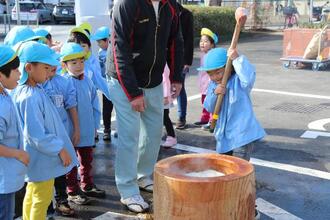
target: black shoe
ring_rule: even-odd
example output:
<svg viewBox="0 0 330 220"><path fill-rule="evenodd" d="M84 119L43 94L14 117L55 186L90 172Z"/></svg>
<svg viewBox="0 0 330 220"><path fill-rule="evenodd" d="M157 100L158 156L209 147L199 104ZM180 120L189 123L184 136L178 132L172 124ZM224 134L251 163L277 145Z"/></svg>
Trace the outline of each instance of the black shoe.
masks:
<svg viewBox="0 0 330 220"><path fill-rule="evenodd" d="M86 205L90 203L91 201L85 194L80 191L76 192L74 192L68 193L68 201L69 201L78 205Z"/></svg>
<svg viewBox="0 0 330 220"><path fill-rule="evenodd" d="M116 132L114 132L114 137L117 138L118 138L118 133Z"/></svg>
<svg viewBox="0 0 330 220"><path fill-rule="evenodd" d="M100 135L96 134L95 139L95 141L99 141L99 136Z"/></svg>
<svg viewBox="0 0 330 220"><path fill-rule="evenodd" d="M210 129L211 124L209 123L206 124L202 126L202 130L209 131Z"/></svg>
<svg viewBox="0 0 330 220"><path fill-rule="evenodd" d="M111 135L108 133L104 133L103 138L104 141L108 141L111 142Z"/></svg>
<svg viewBox="0 0 330 220"><path fill-rule="evenodd" d="M176 123L176 127L174 128L181 130L185 129L187 127L185 118L184 120L180 120L180 118Z"/></svg>
<svg viewBox="0 0 330 220"><path fill-rule="evenodd" d="M100 198L105 197L105 190L98 189L94 183L93 185L89 186L88 185L85 189L81 189L84 193L86 195L91 197L95 197Z"/></svg>
<svg viewBox="0 0 330 220"><path fill-rule="evenodd" d="M203 122L204 121L197 121L199 122L195 122L194 125L199 126L201 126L207 124L209 123L207 121Z"/></svg>

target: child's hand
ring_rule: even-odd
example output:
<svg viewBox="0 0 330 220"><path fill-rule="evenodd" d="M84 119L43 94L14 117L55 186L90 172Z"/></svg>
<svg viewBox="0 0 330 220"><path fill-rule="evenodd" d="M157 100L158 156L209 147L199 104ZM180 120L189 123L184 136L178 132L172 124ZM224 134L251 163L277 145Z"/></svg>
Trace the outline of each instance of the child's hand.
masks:
<svg viewBox="0 0 330 220"><path fill-rule="evenodd" d="M224 95L226 93L226 89L222 84L218 84L215 90L214 89L214 93L217 95L222 94Z"/></svg>
<svg viewBox="0 0 330 220"><path fill-rule="evenodd" d="M66 167L70 165L72 161L71 162L71 157L65 148L64 148L60 151L59 155L62 161L63 166Z"/></svg>
<svg viewBox="0 0 330 220"><path fill-rule="evenodd" d="M168 97L164 97L163 101L164 103L164 105L168 105L169 103L169 98Z"/></svg>
<svg viewBox="0 0 330 220"><path fill-rule="evenodd" d="M72 139L73 146L77 146L79 144L80 140L80 131L75 129L74 131L71 139Z"/></svg>
<svg viewBox="0 0 330 220"><path fill-rule="evenodd" d="M22 150L18 150L17 153L16 159L20 161L26 166L28 166L29 162L30 158L29 160L29 154L26 152Z"/></svg>
<svg viewBox="0 0 330 220"><path fill-rule="evenodd" d="M235 60L238 56L239 58L239 55L236 48L232 49L233 48L229 48L228 51L228 56L231 60Z"/></svg>

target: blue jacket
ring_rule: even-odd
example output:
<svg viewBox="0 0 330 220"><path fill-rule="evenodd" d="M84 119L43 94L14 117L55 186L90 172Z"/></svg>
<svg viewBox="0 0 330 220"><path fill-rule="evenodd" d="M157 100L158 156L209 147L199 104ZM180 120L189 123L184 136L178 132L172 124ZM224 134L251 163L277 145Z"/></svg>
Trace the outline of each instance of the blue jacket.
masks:
<svg viewBox="0 0 330 220"><path fill-rule="evenodd" d="M50 80L46 81L43 85L43 87L48 96L49 96L56 107L59 113L63 123L70 137L72 136L73 128L71 120L69 115L68 112L69 109L77 106L76 96L76 92L74 87L73 86L71 81L60 75L55 74Z"/></svg>
<svg viewBox="0 0 330 220"><path fill-rule="evenodd" d="M220 153L224 153L252 142L260 139L265 136L265 132L257 120L254 113L250 97L250 93L253 87L255 80L255 69L243 55L242 55L233 61L233 65L236 73L231 76L227 83L227 89L223 101L220 114L215 129L214 133L217 143L216 151ZM209 85L204 105L207 111L213 112L217 97L214 93L214 91L217 86L215 82L211 81Z"/></svg>
<svg viewBox="0 0 330 220"><path fill-rule="evenodd" d="M20 122L23 129L24 141L24 149L30 154L30 162L28 168L27 177L26 181L34 182L45 181L66 174L75 166L79 164L72 144L56 108L41 86L32 87L24 84L19 86L14 90L12 95L19 117ZM64 148L68 151L72 159L72 163L68 166L64 167L58 153Z"/></svg>
<svg viewBox="0 0 330 220"><path fill-rule="evenodd" d="M80 80L66 73L65 76L71 82L74 87L76 91L77 108L79 121L80 131L80 143L75 147L89 147L95 145L95 131L99 128L100 124L101 115L97 93L96 89L92 81L88 77L84 77Z"/></svg>
<svg viewBox="0 0 330 220"><path fill-rule="evenodd" d="M98 52L99 62L101 70L102 77L105 78L106 78L106 62L107 50L105 50L101 48L100 48Z"/></svg>
<svg viewBox="0 0 330 220"><path fill-rule="evenodd" d="M110 101L110 95L108 86L105 78L102 77L102 72L99 61L93 54L85 61L85 66L84 70L85 74L86 75L91 79L97 89L99 89Z"/></svg>
<svg viewBox="0 0 330 220"><path fill-rule="evenodd" d="M19 149L23 150L23 137L18 119L16 110L10 97L5 91L6 95L0 93L0 144L12 148ZM5 194L15 192L22 188L24 184L24 178L27 171L27 167L20 161L14 158L0 157L0 194Z"/></svg>

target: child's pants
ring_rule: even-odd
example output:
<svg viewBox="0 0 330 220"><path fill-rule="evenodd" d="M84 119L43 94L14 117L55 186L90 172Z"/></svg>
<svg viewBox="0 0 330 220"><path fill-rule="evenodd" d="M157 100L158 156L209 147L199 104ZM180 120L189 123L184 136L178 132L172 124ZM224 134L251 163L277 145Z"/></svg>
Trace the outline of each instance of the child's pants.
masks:
<svg viewBox="0 0 330 220"><path fill-rule="evenodd" d="M203 107L202 113L200 121L202 122L206 122L206 123L210 121L211 119L211 113L210 113ZM204 101L206 97L206 95L202 95L201 97L202 107L204 102Z"/></svg>
<svg viewBox="0 0 330 220"><path fill-rule="evenodd" d="M2 194L0 194L0 220L10 220L14 219L15 211L15 191L14 193Z"/></svg>
<svg viewBox="0 0 330 220"><path fill-rule="evenodd" d="M167 136L175 137L175 133L172 122L169 115L169 109L164 109L164 113L163 122L164 125L166 130Z"/></svg>
<svg viewBox="0 0 330 220"><path fill-rule="evenodd" d="M224 153L224 154L237 157L243 159L247 161L250 161L251 154L253 150L254 146L254 142L252 142L250 143L238 148L236 148L228 152Z"/></svg>
<svg viewBox="0 0 330 220"><path fill-rule="evenodd" d="M86 186L89 186L93 185L93 179L91 174L93 157L93 147L76 147L75 150L77 154L80 165L79 169L80 173L81 180L80 181L80 187L85 190ZM77 172L77 167L73 167L73 169L66 175L67 181L67 192L70 193L76 193L79 189L79 185L77 177L78 171Z"/></svg>
<svg viewBox="0 0 330 220"><path fill-rule="evenodd" d="M49 180L40 182L28 182L26 189L26 193L24 198L23 207L23 220L45 220L47 215L47 209L52 199L53 195L54 183L54 179Z"/></svg>
<svg viewBox="0 0 330 220"><path fill-rule="evenodd" d="M113 108L113 103L109 100L107 99L105 95L102 95L103 99L103 105L102 112L104 128L104 133L110 133L111 129L111 116Z"/></svg>

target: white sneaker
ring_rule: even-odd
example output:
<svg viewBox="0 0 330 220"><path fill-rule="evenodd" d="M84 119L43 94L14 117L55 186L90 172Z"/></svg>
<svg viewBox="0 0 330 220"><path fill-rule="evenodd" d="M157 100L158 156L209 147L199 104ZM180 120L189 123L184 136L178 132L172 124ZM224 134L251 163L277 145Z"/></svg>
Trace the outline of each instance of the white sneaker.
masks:
<svg viewBox="0 0 330 220"><path fill-rule="evenodd" d="M168 148L174 147L177 143L177 139L176 138L171 136L167 136L166 140L162 145L163 147Z"/></svg>
<svg viewBox="0 0 330 220"><path fill-rule="evenodd" d="M136 213L140 213L143 212L149 208L149 207L148 203L145 202L141 195L137 194L135 196L129 197L125 199L121 199L120 202L125 205L126 205L129 210Z"/></svg>

